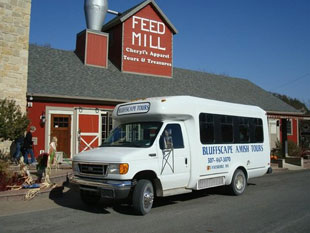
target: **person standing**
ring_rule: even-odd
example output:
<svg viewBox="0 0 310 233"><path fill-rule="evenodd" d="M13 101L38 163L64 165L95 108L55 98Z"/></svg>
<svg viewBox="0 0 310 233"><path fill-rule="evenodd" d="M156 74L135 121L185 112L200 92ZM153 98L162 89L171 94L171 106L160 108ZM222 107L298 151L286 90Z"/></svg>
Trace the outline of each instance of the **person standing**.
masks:
<svg viewBox="0 0 310 233"><path fill-rule="evenodd" d="M35 164L36 162L34 155L33 148L32 133L35 132L36 128L33 126L31 126L29 131L27 133L24 139L24 152L23 154L24 158L24 162L25 164L29 164L28 158L28 154L32 155L31 156L31 160L30 164Z"/></svg>
<svg viewBox="0 0 310 233"><path fill-rule="evenodd" d="M13 155L13 159L14 163L18 164L16 163L18 163L21 156L20 154L22 153L23 143L24 143L24 139L23 135L20 136L15 139L16 150L14 154Z"/></svg>

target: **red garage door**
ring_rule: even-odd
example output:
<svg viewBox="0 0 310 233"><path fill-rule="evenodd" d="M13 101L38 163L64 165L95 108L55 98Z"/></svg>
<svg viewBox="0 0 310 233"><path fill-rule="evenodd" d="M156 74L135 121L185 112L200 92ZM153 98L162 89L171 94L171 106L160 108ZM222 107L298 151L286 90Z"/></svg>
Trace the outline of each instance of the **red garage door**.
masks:
<svg viewBox="0 0 310 233"><path fill-rule="evenodd" d="M78 113L78 131L79 135L78 140L78 151L81 152L95 148L99 146L101 141L101 129L100 131L101 121L100 112L95 110L82 110L84 111Z"/></svg>

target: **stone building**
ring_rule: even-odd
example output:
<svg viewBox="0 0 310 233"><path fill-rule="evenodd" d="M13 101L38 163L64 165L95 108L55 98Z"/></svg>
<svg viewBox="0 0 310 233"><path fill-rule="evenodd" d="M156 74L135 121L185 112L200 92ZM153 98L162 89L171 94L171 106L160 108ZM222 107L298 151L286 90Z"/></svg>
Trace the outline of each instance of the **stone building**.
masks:
<svg viewBox="0 0 310 233"><path fill-rule="evenodd" d="M30 20L31 0L0 0L0 74L0 99L8 98L16 100L17 104L21 106L22 110L25 111L26 107L27 76L28 70L28 58L29 36Z"/></svg>
<svg viewBox="0 0 310 233"><path fill-rule="evenodd" d="M28 74L28 58L30 19L31 5L31 0L0 0L0 99L14 99L24 113L26 110L27 74ZM6 148L10 143L8 142L0 144L0 149Z"/></svg>

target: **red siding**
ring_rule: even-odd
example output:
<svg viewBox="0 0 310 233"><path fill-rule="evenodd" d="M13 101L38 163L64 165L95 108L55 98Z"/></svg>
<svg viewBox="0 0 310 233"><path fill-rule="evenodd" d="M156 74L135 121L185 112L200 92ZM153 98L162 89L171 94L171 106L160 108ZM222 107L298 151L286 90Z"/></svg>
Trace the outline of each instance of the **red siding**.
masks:
<svg viewBox="0 0 310 233"><path fill-rule="evenodd" d="M30 120L30 126L35 126L37 130L33 133L33 137L37 137L37 145L34 146L34 151L36 158L39 154L40 150L44 150L45 148L45 127L48 127L48 125L46 124L41 125L40 117L44 112L46 115L46 107L63 107L72 108L76 107L89 108L98 108L102 109L113 110L114 106L97 105L77 104L56 103L38 102L33 102L33 107L27 109L27 113ZM74 125L77 122L73 122Z"/></svg>
<svg viewBox="0 0 310 233"><path fill-rule="evenodd" d="M80 33L77 36L76 44L76 48L75 52L80 59L84 62L85 57L85 53L86 31L84 31Z"/></svg>
<svg viewBox="0 0 310 233"><path fill-rule="evenodd" d="M159 76L172 77L172 41L173 33L162 20L158 14L150 4L124 22L123 48L122 67L122 71L129 72L147 74ZM154 53L164 55L164 57L151 56L151 53ZM132 36L139 34L139 38ZM162 64L154 64L154 62L159 62ZM134 22L134 17L138 17ZM162 34L157 32L162 32Z"/></svg>
<svg viewBox="0 0 310 233"><path fill-rule="evenodd" d="M297 125L297 121L296 119L292 119L292 135L288 135L288 140L290 140L296 143L297 145L298 141L298 134Z"/></svg>
<svg viewBox="0 0 310 233"><path fill-rule="evenodd" d="M288 140L295 142L297 145L298 143L298 135L297 124L297 120L295 119L290 120L292 121L292 134L287 136L288 138ZM282 143L282 134L280 133L280 139ZM280 128L280 132L281 132L281 126Z"/></svg>
<svg viewBox="0 0 310 233"><path fill-rule="evenodd" d="M87 31L87 38L86 55L85 64L90 65L98 66L106 68L108 63L107 64L108 54L107 56L108 50L108 38L107 36L102 34L98 34Z"/></svg>
<svg viewBox="0 0 310 233"><path fill-rule="evenodd" d="M118 69L121 70L121 63L122 45L122 24L119 24L110 31L109 32L109 40L110 38L109 45L109 58Z"/></svg>

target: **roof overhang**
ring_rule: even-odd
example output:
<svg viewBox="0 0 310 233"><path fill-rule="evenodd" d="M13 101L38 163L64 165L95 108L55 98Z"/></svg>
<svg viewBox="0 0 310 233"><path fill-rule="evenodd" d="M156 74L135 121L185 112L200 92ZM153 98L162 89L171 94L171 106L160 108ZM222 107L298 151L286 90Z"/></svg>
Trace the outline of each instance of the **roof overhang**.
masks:
<svg viewBox="0 0 310 233"><path fill-rule="evenodd" d="M27 93L27 101L49 102L58 103L67 103L88 104L94 104L109 105L114 106L118 104L123 103L130 101L130 100L111 99L103 98L105 99L99 98L90 97L76 96L55 95L42 94L36 93Z"/></svg>
<svg viewBox="0 0 310 233"><path fill-rule="evenodd" d="M267 114L268 118L283 119L293 119L306 120L310 120L310 116L308 115L306 115L300 112L267 112Z"/></svg>

